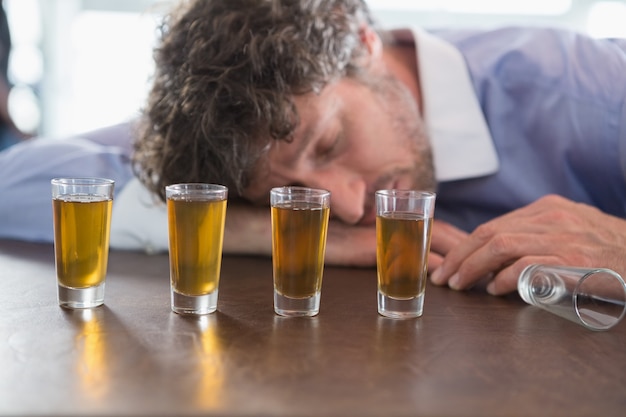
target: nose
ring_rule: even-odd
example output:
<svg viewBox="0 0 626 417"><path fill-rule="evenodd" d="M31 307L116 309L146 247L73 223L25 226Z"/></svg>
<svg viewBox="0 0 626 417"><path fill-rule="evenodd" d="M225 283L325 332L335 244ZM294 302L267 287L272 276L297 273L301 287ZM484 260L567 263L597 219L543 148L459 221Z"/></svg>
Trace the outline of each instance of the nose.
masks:
<svg viewBox="0 0 626 417"><path fill-rule="evenodd" d="M358 223L364 215L367 192L367 184L363 179L357 178L350 178L343 175L320 175L318 174L315 179L309 182L317 188L322 188L331 192L331 216L339 219L347 224L353 225Z"/></svg>

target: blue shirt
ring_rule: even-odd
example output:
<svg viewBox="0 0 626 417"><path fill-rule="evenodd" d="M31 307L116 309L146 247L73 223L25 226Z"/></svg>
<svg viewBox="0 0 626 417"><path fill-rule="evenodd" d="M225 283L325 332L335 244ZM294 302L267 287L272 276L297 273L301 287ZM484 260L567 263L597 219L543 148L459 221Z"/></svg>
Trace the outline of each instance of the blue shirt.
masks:
<svg viewBox="0 0 626 417"><path fill-rule="evenodd" d="M575 201L592 205L607 213L624 218L626 211L626 40L597 40L567 31L536 28L506 28L492 31L439 31L434 33L455 45L464 57L499 158L499 168L496 173L480 177L441 182L438 188L436 216L468 231L488 220L530 203L547 194L556 193Z"/></svg>

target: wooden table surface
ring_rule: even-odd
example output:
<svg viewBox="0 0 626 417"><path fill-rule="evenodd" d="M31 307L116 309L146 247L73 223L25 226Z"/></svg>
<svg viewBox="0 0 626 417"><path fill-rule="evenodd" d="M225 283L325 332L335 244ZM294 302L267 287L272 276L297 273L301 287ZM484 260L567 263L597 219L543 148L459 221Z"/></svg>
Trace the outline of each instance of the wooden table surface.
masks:
<svg viewBox="0 0 626 417"><path fill-rule="evenodd" d="M375 269L325 268L320 315L313 318L282 318L273 314L271 259L248 257L224 257L217 313L199 318L178 316L169 309L168 256L111 251L104 307L81 311L63 310L57 305L53 245L0 240L0 415L92 415L173 416L198 415L241 416L626 416L626 321L606 332L594 332L523 303L516 294L497 298L478 290L463 292L428 285L423 317L404 321L382 318L376 311L376 276Z"/></svg>

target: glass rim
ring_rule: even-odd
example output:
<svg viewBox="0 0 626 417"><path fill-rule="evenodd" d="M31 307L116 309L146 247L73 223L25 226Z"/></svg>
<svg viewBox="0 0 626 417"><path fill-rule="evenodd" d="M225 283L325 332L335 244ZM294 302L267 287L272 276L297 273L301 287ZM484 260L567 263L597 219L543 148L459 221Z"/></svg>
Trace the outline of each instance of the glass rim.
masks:
<svg viewBox="0 0 626 417"><path fill-rule="evenodd" d="M228 199L228 189L225 185L210 183L178 183L167 185L165 188L166 199L177 199L177 197L196 197L204 199L211 199L215 201L224 200Z"/></svg>
<svg viewBox="0 0 626 417"><path fill-rule="evenodd" d="M587 316L583 315L579 306L579 296L584 295L584 291L581 291L587 280L598 279L598 276L603 276L611 279L618 283L624 297L626 298L626 282L620 274L613 270L608 268L590 268L588 272L582 276L576 284L572 292L572 300L574 304L574 310L581 323L586 327L592 330L607 330L618 324L626 315L626 305L624 305L619 316L614 318L613 322L602 325L597 325L592 323L588 320Z"/></svg>
<svg viewBox="0 0 626 417"><path fill-rule="evenodd" d="M116 182L111 179L100 177L59 177L51 179L51 184L58 185L112 185Z"/></svg>
<svg viewBox="0 0 626 417"><path fill-rule="evenodd" d="M430 198L436 198L436 192L423 190L403 189L382 189L376 191L375 195L379 196L390 197L409 198L413 197Z"/></svg>
<svg viewBox="0 0 626 417"><path fill-rule="evenodd" d="M330 191L324 189L314 188L303 186L281 186L279 187L275 187L270 190L270 194L290 195L294 194L301 195L310 194L308 195L322 196L331 195Z"/></svg>
<svg viewBox="0 0 626 417"><path fill-rule="evenodd" d="M225 186L220 184L210 183L193 182L191 183L178 183L172 184L165 186L165 190L177 190L175 191L184 190L205 190L222 191L226 191L229 189Z"/></svg>

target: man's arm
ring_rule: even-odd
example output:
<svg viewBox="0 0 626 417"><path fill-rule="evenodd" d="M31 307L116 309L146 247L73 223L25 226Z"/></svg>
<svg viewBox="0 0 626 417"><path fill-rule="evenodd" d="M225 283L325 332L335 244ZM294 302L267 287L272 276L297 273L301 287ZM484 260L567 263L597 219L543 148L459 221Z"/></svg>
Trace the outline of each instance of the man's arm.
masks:
<svg viewBox="0 0 626 417"><path fill-rule="evenodd" d="M534 263L588 267L606 267L626 276L626 220L608 215L593 207L552 195L544 197L529 205L481 225L462 242L450 250L439 269L432 274L432 282L442 285L446 284L455 289L466 289L485 277L490 281L487 287L489 293L499 295L515 291L519 275L526 266Z"/></svg>
<svg viewBox="0 0 626 417"><path fill-rule="evenodd" d="M115 249L132 250L141 250L151 253L168 251L168 237L166 205L144 187L137 179L133 179L124 189L113 205L113 213L111 229L111 247ZM227 254L271 256L272 251L270 207L253 206L243 202L229 201L226 216L223 252ZM333 265L356 266L375 266L375 228L349 226L336 221L331 221L327 241L326 262Z"/></svg>
<svg viewBox="0 0 626 417"><path fill-rule="evenodd" d="M118 249L143 250L149 253L168 251L167 214L165 204L147 190L138 180L133 179L114 203L111 237L111 247ZM243 202L229 202L226 216L223 252L227 254L270 256L272 252L270 208L265 206L253 206ZM336 220L331 220L329 226L325 262L330 265L344 266L371 267L376 266L376 237L374 225L368 226L350 226ZM435 221L433 234L429 267L433 268L439 266L445 254L465 237L466 233L447 224Z"/></svg>
<svg viewBox="0 0 626 417"><path fill-rule="evenodd" d="M244 203L229 203L227 210L224 243L224 253L270 256L272 252L271 221L270 207L251 206ZM375 250L376 240L375 227L360 227L350 226L335 220L330 220L328 233L325 262L331 265L364 267L375 266L376 262L376 254Z"/></svg>
<svg viewBox="0 0 626 417"><path fill-rule="evenodd" d="M249 254L271 256L271 224L270 211L268 207L254 207L243 204L229 204L226 219L226 226L224 242L224 253ZM331 220L329 225L325 260L326 264L339 266L370 267L376 266L376 231L374 225L366 226L351 226L336 220ZM449 224L439 221L435 221L432 237L429 261L429 271L440 266L446 253L466 238L467 233Z"/></svg>

